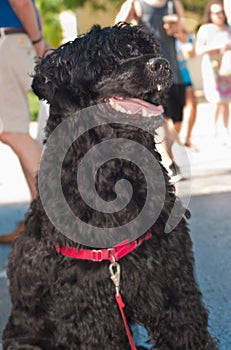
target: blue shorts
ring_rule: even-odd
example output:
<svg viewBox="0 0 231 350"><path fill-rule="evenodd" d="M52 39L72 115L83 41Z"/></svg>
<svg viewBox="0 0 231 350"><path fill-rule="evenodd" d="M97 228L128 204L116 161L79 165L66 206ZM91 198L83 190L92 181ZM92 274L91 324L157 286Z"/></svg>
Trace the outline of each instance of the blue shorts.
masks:
<svg viewBox="0 0 231 350"><path fill-rule="evenodd" d="M132 333L133 339L136 345L137 349L138 350L145 349L154 350L154 348L152 344L149 344L149 335L147 330L143 325L135 324L130 324L130 328Z"/></svg>

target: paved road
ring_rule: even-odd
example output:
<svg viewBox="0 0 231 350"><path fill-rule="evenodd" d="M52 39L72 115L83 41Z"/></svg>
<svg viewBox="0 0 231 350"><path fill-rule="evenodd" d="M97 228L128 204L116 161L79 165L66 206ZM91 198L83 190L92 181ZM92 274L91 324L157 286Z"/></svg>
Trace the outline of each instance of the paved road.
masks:
<svg viewBox="0 0 231 350"><path fill-rule="evenodd" d="M200 104L198 108L198 115L193 135L193 140L201 150L198 154L187 150L182 153L180 146L175 146L175 153L179 163L187 175L191 172L191 177L177 184L177 191L179 195L191 211L192 216L190 220L191 233L194 245L196 265L196 274L204 296L204 300L210 312L209 322L211 331L219 341L221 350L231 350L231 270L230 266L231 256L231 221L230 214L231 192L231 147L224 144L223 131L220 124L219 129L220 136L214 141L213 113L214 107L207 104ZM16 222L22 219L29 203L29 194L16 157L7 147L0 144L1 165L0 180L0 233L12 230ZM11 247L0 246L0 335L5 324L10 308L10 303L8 295L7 281L4 270ZM183 126L182 136L184 134L186 122Z"/></svg>

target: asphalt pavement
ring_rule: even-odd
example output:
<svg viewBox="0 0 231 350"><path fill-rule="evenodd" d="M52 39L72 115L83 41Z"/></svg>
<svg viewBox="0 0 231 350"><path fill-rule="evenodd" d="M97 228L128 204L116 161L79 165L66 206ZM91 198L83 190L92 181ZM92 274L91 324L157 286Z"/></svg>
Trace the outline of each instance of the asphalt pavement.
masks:
<svg viewBox="0 0 231 350"><path fill-rule="evenodd" d="M204 296L204 301L209 311L209 325L211 333L218 339L221 350L231 350L231 344L231 224L230 206L231 202L231 137L227 137L219 120L218 132L215 138L214 117L214 106L206 103L199 103L197 117L192 140L198 148L200 152L194 152L175 144L174 152L178 163L181 167L185 176L184 180L176 184L177 193L191 212L191 217L189 221L194 248L197 278ZM1 169L0 174L0 234L11 231L19 221L23 219L29 204L30 196L16 156L7 146L0 144ZM8 283L5 271L7 260L11 247L0 245L0 337L10 311L10 302L8 292ZM31 123L31 130L33 136L36 132L36 123ZM187 114L182 129L182 139L184 135L187 122Z"/></svg>

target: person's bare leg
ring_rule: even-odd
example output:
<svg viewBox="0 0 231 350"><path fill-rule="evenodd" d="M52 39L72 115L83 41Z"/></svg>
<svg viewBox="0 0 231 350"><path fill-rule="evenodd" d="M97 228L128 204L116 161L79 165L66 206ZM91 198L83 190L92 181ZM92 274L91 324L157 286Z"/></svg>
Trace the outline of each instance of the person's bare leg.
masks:
<svg viewBox="0 0 231 350"><path fill-rule="evenodd" d="M176 122L173 124L175 129L177 133L176 139L178 142L179 138L178 136L181 130L182 124L182 122ZM181 144L180 140L179 143L180 144Z"/></svg>
<svg viewBox="0 0 231 350"><path fill-rule="evenodd" d="M222 116L223 120L223 124L225 131L225 133L223 135L223 144L226 145L230 145L230 140L229 123L229 115L230 111L229 108L229 104L227 103L223 103L222 108L223 106Z"/></svg>
<svg viewBox="0 0 231 350"><path fill-rule="evenodd" d="M169 169L171 176L171 180L172 182L176 182L182 179L182 175L180 174L180 170L179 166L175 162L173 153L172 149L175 142L178 142L178 144L182 145L182 144L179 138L179 131L180 133L182 123L180 122L173 123L172 119L168 118L165 118L165 122L163 128L163 136L161 146L162 146L160 152L162 155L162 161L164 166Z"/></svg>
<svg viewBox="0 0 231 350"><path fill-rule="evenodd" d="M220 116L221 108L222 107L221 104L217 104L216 106L215 115L214 121L215 125L215 136L217 136L217 127L219 116Z"/></svg>
<svg viewBox="0 0 231 350"><path fill-rule="evenodd" d="M223 106L223 124L227 132L228 132L229 128L229 105L228 103L224 103Z"/></svg>
<svg viewBox="0 0 231 350"><path fill-rule="evenodd" d="M15 153L18 157L31 194L31 199L34 199L36 196L35 175L36 176L38 168L41 155L41 147L30 135L26 133L21 133L5 132L0 135L0 140L5 144L11 147L11 148Z"/></svg>
<svg viewBox="0 0 231 350"><path fill-rule="evenodd" d="M191 136L194 125L196 120L197 108L197 103L193 88L187 88L186 91L186 104L189 110L189 118L188 123L186 136L185 141L185 145L194 151L198 151L197 147L191 143Z"/></svg>
<svg viewBox="0 0 231 350"><path fill-rule="evenodd" d="M0 135L0 141L9 146L15 152L18 157L30 191L32 200L36 198L37 194L35 182L35 177L37 173L38 168L41 155L41 148L39 144L28 134L24 133L19 133L5 132ZM24 229L24 222L20 221L15 229L11 233L5 234L0 236L0 244L11 244L18 236Z"/></svg>
<svg viewBox="0 0 231 350"><path fill-rule="evenodd" d="M172 150L173 145L176 141L178 144L182 144L179 138L179 131L180 133L182 123L180 122L173 123L172 119L167 117L166 116L165 121L163 128L164 133L163 144L163 148L164 154L166 158L168 166L172 164L174 162L174 158Z"/></svg>

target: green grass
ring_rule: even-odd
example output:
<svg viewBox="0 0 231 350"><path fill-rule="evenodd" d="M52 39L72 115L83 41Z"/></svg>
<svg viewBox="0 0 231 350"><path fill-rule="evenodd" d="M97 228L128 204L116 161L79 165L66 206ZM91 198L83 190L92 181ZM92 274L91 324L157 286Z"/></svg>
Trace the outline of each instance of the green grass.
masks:
<svg viewBox="0 0 231 350"><path fill-rule="evenodd" d="M40 102L37 96L32 92L30 92L28 96L29 104L29 108L31 115L31 120L33 121L37 121L38 116L39 106Z"/></svg>

